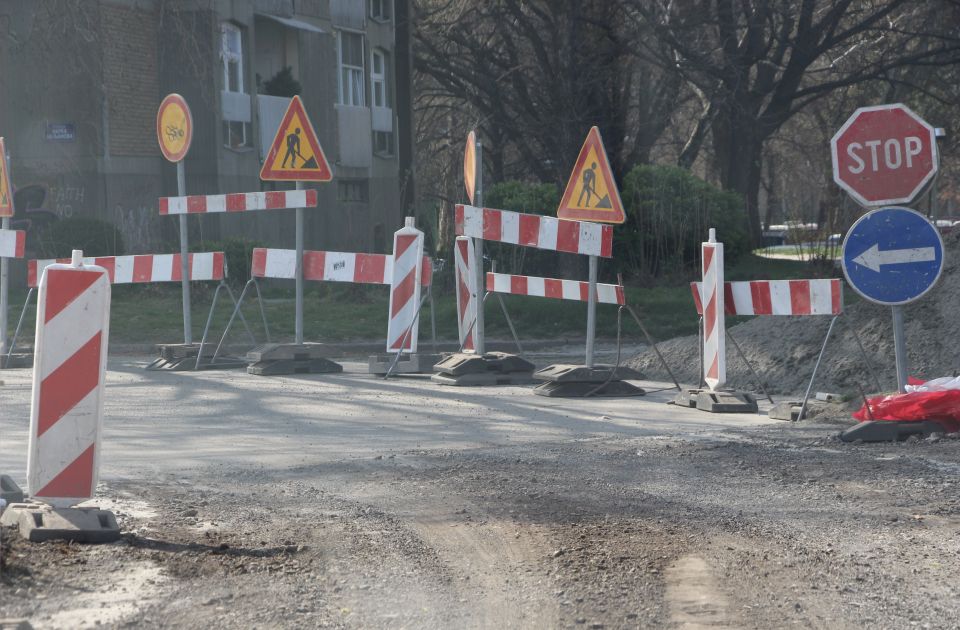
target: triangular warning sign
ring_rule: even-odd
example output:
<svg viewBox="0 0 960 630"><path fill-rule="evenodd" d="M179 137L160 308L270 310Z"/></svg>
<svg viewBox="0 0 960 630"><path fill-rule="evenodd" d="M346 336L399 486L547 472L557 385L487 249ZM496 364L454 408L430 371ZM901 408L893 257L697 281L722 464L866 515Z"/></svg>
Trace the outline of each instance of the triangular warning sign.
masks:
<svg viewBox="0 0 960 630"><path fill-rule="evenodd" d="M12 217L14 213L12 194L12 188L7 167L4 139L0 137L0 217Z"/></svg>
<svg viewBox="0 0 960 630"><path fill-rule="evenodd" d="M577 159L558 209L557 218L610 223L624 223L625 215L621 200L598 129L595 125L590 130Z"/></svg>
<svg viewBox="0 0 960 630"><path fill-rule="evenodd" d="M332 180L332 172L299 96L293 96L262 167L260 174L261 179L267 181L308 181L324 182Z"/></svg>

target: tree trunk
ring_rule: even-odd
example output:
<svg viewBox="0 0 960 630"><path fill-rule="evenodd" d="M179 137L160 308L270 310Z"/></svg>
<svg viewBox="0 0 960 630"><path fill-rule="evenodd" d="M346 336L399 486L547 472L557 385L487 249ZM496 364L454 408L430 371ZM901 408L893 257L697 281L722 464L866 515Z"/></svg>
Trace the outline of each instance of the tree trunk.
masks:
<svg viewBox="0 0 960 630"><path fill-rule="evenodd" d="M756 248L762 246L762 233L759 209L759 191L761 183L763 136L757 128L756 122L747 114L739 116L731 115L720 116L713 124L713 135L715 152L722 189L739 193L743 199L747 220L747 230L751 245Z"/></svg>

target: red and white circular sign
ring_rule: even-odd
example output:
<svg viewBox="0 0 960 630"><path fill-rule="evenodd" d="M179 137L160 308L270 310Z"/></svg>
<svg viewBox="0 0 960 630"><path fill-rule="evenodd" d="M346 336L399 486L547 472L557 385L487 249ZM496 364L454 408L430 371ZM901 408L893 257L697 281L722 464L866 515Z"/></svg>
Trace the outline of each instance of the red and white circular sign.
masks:
<svg viewBox="0 0 960 630"><path fill-rule="evenodd" d="M935 129L904 105L900 104L858 108L832 138L831 145L834 181L861 205L869 207L897 204L907 204L913 201L934 177L938 169L938 160Z"/></svg>

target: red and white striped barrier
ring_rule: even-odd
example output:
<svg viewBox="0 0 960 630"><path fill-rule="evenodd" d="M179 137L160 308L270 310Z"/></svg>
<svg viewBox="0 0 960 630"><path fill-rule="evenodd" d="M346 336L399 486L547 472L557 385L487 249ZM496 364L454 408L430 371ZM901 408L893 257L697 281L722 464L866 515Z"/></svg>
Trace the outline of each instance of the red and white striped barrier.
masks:
<svg viewBox="0 0 960 630"><path fill-rule="evenodd" d="M412 218L408 218L405 226L396 232L394 238L392 275L386 352L402 352L413 353L417 351L421 277L424 242L424 233L414 227Z"/></svg>
<svg viewBox="0 0 960 630"><path fill-rule="evenodd" d="M459 235L455 241L454 253L459 342L463 352L471 352L475 351L474 340L474 329L477 316L476 312L477 306L476 275L471 272L472 261L475 257L473 239Z"/></svg>
<svg viewBox="0 0 960 630"><path fill-rule="evenodd" d="M99 266L107 271L111 284L151 283L182 281L180 254L149 254L109 257L88 257L83 259L83 264ZM225 276L225 260L223 252L190 253L188 260L190 281L222 280ZM51 265L70 263L69 259L28 260L28 287L36 287L43 270Z"/></svg>
<svg viewBox="0 0 960 630"><path fill-rule="evenodd" d="M716 390L726 383L725 348L725 315L723 286L724 278L723 244L716 241L715 231L712 227L709 232L709 241L702 244L702 264L703 284L702 289L705 305L703 317L704 332L703 337L704 379L711 390Z"/></svg>
<svg viewBox="0 0 960 630"><path fill-rule="evenodd" d="M0 258L23 258L25 247L25 232L18 230L10 230L0 229Z"/></svg>
<svg viewBox="0 0 960 630"><path fill-rule="evenodd" d="M455 234L480 239L561 252L607 257L612 257L613 229L611 225L559 219L552 217L462 205L457 205L455 211Z"/></svg>
<svg viewBox="0 0 960 630"><path fill-rule="evenodd" d="M81 252L76 252L72 265L57 264L46 267L41 277L38 302L28 458L28 488L32 497L59 507L68 507L93 496L98 479L103 407L103 390L108 344L110 300L110 284L106 269L80 264Z"/></svg>
<svg viewBox="0 0 960 630"><path fill-rule="evenodd" d="M305 251L303 261L304 279L311 281L326 281L368 284L390 284L393 272L393 256L381 254L351 253L322 251ZM252 258L251 273L255 278L295 279L296 249L254 248ZM429 286L432 281L432 265L429 257L422 257L421 280L422 286Z"/></svg>
<svg viewBox="0 0 960 630"><path fill-rule="evenodd" d="M486 287L489 292L542 297L586 302L589 298L589 282L496 273L487 272L486 277ZM597 283L597 303L624 305L625 301L624 289L622 285L616 285Z"/></svg>
<svg viewBox="0 0 960 630"><path fill-rule="evenodd" d="M317 206L317 190L307 190L274 191L262 192L236 193L221 195L201 195L174 197L163 197L159 199L160 215L167 215L243 212L249 211L312 207Z"/></svg>
<svg viewBox="0 0 960 630"><path fill-rule="evenodd" d="M724 287L724 309L726 315L757 316L767 315L788 316L823 315L840 315L843 309L841 280L837 279L813 279L809 280L790 280L725 282ZM691 288L698 314L703 314L701 295L701 283L693 282Z"/></svg>

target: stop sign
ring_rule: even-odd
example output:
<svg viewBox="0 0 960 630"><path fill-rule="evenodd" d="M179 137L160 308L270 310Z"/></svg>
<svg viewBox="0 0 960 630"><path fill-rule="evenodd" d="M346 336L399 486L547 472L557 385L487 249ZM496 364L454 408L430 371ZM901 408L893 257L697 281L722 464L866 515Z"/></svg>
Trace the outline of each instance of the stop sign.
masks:
<svg viewBox="0 0 960 630"><path fill-rule="evenodd" d="M910 203L932 179L938 170L938 161L935 129L902 103L858 108L832 138L831 145L834 181L862 206L877 206Z"/></svg>

